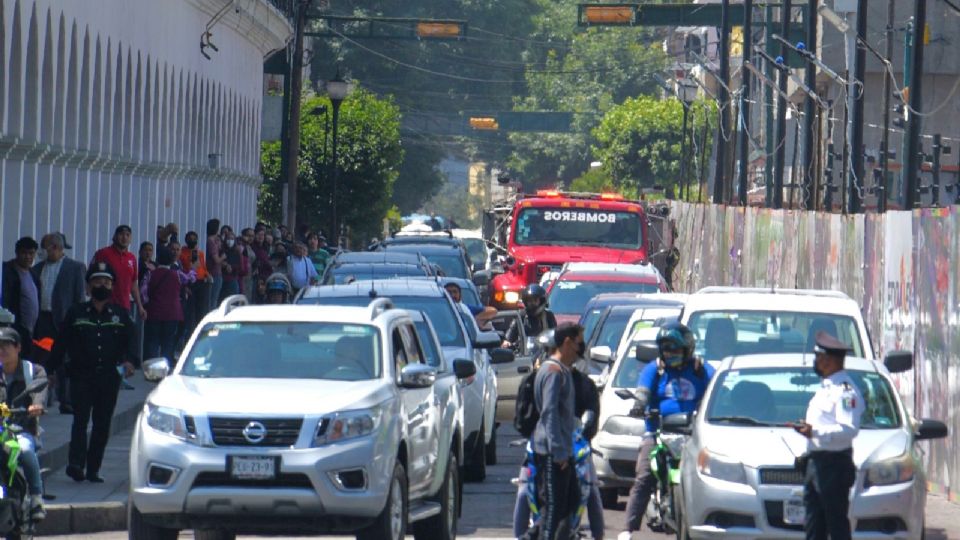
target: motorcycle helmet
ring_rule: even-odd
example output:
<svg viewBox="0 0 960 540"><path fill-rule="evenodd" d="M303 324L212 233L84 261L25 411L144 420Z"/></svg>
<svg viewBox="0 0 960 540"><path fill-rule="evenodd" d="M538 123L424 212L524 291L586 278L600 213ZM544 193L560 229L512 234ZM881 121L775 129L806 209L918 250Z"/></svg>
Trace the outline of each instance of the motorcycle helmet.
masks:
<svg viewBox="0 0 960 540"><path fill-rule="evenodd" d="M282 293L283 297L283 303L286 303L289 299L292 287L287 277L281 273L273 273L268 279L266 285L266 292L268 299L271 295L271 293Z"/></svg>
<svg viewBox="0 0 960 540"><path fill-rule="evenodd" d="M536 315L542 312L546 306L546 291L541 285L533 283L527 286L522 293L521 297L524 307L528 314L532 315Z"/></svg>
<svg viewBox="0 0 960 540"><path fill-rule="evenodd" d="M659 355L665 366L674 369L680 369L686 361L692 358L696 344L696 336L688 327L678 322L671 322L662 326L656 339Z"/></svg>

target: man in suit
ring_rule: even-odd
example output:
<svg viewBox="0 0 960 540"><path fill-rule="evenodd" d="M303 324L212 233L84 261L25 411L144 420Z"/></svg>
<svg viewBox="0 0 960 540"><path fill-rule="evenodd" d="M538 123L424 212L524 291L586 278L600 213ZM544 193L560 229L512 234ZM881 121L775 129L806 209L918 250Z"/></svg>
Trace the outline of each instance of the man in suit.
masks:
<svg viewBox="0 0 960 540"><path fill-rule="evenodd" d="M40 240L47 257L31 269L33 275L40 285L40 311L33 337L42 343L44 337L56 341L66 313L71 306L85 301L85 275L86 269L83 263L65 256L64 250L71 248L62 233L54 232L46 235ZM63 367L56 372L55 385L56 394L61 413L67 414L72 411L66 387L66 377ZM35 356L43 364L49 352L41 345Z"/></svg>
<svg viewBox="0 0 960 540"><path fill-rule="evenodd" d="M32 341L33 331L39 315L39 283L33 276L31 270L38 247L37 241L30 237L22 237L15 244L15 258L3 263L2 270L2 306L10 311L15 317L14 327L22 337L23 349L24 356L31 357L32 353Z"/></svg>

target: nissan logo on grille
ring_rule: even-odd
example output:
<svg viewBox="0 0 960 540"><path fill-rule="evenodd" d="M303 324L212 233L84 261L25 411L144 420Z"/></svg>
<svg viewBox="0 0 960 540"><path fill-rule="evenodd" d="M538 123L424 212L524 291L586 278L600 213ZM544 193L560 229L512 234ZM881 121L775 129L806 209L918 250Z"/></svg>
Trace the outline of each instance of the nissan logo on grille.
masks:
<svg viewBox="0 0 960 540"><path fill-rule="evenodd" d="M251 421L243 428L242 433L245 439L252 444L257 444L261 442L266 438L267 430L263 424L257 421Z"/></svg>

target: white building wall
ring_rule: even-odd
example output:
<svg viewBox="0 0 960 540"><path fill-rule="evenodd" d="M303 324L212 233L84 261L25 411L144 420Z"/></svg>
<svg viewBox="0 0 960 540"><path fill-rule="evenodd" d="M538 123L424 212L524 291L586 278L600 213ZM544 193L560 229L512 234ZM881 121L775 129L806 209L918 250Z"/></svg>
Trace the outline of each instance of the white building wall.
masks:
<svg viewBox="0 0 960 540"><path fill-rule="evenodd" d="M71 256L86 262L97 248L109 244L113 229L122 222L132 226L136 242L154 239L157 224L179 223L182 235L191 229L203 234L205 221L214 216L236 228L253 225L259 181L259 152L263 57L286 44L292 28L267 0L235 0L211 29L218 52L208 48L209 61L200 54L200 38L211 18L227 4L221 0L0 0L0 259L12 258L15 239L28 235L38 238L48 231L62 230L73 245ZM218 154L216 169L210 166L209 154Z"/></svg>

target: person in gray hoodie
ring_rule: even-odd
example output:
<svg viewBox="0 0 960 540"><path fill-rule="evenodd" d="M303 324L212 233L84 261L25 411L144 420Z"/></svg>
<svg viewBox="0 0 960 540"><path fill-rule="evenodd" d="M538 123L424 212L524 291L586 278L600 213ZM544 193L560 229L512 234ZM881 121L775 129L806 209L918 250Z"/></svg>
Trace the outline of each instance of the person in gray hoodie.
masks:
<svg viewBox="0 0 960 540"><path fill-rule="evenodd" d="M536 468L541 474L537 475L539 505L541 509L541 519L535 528L528 531L528 537L533 538L532 534L537 534L541 540L567 539L570 535L568 518L578 505L579 487L574 468L572 443L575 424L575 389L571 371L574 363L584 352L583 328L577 324L567 323L555 327L554 336L557 349L538 369L534 385L535 402L541 415L533 434L533 446Z"/></svg>

